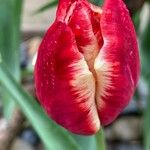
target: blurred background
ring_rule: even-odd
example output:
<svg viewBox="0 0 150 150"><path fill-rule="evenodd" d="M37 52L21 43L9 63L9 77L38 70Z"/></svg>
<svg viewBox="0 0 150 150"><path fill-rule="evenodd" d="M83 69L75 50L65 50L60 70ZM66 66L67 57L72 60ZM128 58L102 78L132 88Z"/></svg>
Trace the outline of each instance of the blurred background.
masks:
<svg viewBox="0 0 150 150"><path fill-rule="evenodd" d="M141 63L141 77L137 89L133 98L129 105L122 113L114 123L102 129L94 136L90 136L86 137L72 134L58 126L53 121L49 119L35 99L36 99L34 87L33 74L33 63L35 55L44 33L52 23L54 21L57 3L57 0L42 0L44 1L36 0L0 0L0 150L150 150L150 0L124 0L127 6L135 26L140 51ZM103 3L103 0L91 0L92 3L99 5Z"/></svg>

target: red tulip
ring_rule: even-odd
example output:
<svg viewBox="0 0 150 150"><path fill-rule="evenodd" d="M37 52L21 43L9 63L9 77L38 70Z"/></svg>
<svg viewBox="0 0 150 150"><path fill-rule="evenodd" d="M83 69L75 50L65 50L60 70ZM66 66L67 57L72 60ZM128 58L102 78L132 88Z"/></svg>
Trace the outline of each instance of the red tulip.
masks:
<svg viewBox="0 0 150 150"><path fill-rule="evenodd" d="M38 55L35 68L35 83L37 96L40 102L50 117L65 128L72 132L77 134L90 135L95 133L100 129L100 125L107 125L111 123L128 104L133 94L137 84L140 69L138 49L135 31L130 17L127 8L122 0L105 0L104 4L102 8L95 6L84 0L59 0L59 4L55 21L53 24L48 30L43 39L38 51Z"/></svg>

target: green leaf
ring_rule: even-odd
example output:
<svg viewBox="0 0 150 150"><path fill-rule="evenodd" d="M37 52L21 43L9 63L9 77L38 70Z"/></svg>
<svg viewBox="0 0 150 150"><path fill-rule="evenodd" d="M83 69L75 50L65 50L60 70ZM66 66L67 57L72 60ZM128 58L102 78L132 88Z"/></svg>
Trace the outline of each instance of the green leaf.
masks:
<svg viewBox="0 0 150 150"><path fill-rule="evenodd" d="M12 114L16 106L16 104L13 99L9 93L7 93L5 88L1 88L1 98L3 101L2 100L3 108L3 113L6 119L7 117L7 119L11 118L11 114Z"/></svg>
<svg viewBox="0 0 150 150"><path fill-rule="evenodd" d="M3 60L14 77L19 83L20 79L20 67L19 63L20 63L19 57L19 53L20 35L20 22L22 6L22 0L1 0L0 3L0 48L1 56ZM1 94L3 102L4 112L4 114L6 118L10 118L15 105L14 101L12 101L12 99L9 94L8 95L5 89L2 89Z"/></svg>
<svg viewBox="0 0 150 150"><path fill-rule="evenodd" d="M55 0L51 1L47 3L43 6L36 10L33 14L41 13L42 12L53 7L57 5L58 1L59 0Z"/></svg>
<svg viewBox="0 0 150 150"><path fill-rule="evenodd" d="M25 92L22 87L18 84L10 73L6 68L6 66L2 63L0 63L0 81L2 85L6 88L8 93L10 93L13 98L18 105L19 105L21 109L24 113L43 141L48 150L81 150L80 148L74 140L69 134L67 131L57 125L52 121L49 118L44 112L40 106L35 99Z"/></svg>
<svg viewBox="0 0 150 150"><path fill-rule="evenodd" d="M3 60L7 66L9 70L13 75L16 79L18 81L20 81L20 63L19 56L20 38L20 21L22 4L22 0L1 0L0 5L0 49L1 55Z"/></svg>

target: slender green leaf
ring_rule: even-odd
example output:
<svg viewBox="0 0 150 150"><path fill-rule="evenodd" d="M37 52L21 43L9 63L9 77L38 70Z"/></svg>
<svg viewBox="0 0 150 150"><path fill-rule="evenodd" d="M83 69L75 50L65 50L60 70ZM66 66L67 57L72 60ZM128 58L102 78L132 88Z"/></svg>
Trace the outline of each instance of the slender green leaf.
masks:
<svg viewBox="0 0 150 150"><path fill-rule="evenodd" d="M55 0L51 1L47 3L43 6L36 10L33 14L41 13L42 12L53 7L57 5L58 1L59 0Z"/></svg>
<svg viewBox="0 0 150 150"><path fill-rule="evenodd" d="M19 105L21 109L24 113L43 141L48 150L80 150L80 148L74 140L69 134L68 132L57 125L52 121L49 118L44 112L35 99L25 92L22 88L15 80L8 70L7 70L5 65L2 63L0 63L0 81L2 85L6 88L8 93L10 93L15 101Z"/></svg>
<svg viewBox="0 0 150 150"><path fill-rule="evenodd" d="M20 68L19 54L20 36L20 21L22 4L22 0L1 0L0 3L0 50L2 57L3 60L7 66L10 72L12 72L13 75L16 79L18 82L20 79Z"/></svg>
<svg viewBox="0 0 150 150"><path fill-rule="evenodd" d="M9 70L17 81L20 81L20 72L19 61L20 63L19 57L19 53L20 35L20 23L22 4L22 0L1 0L0 3L0 48L1 56L3 60L7 66ZM15 104L14 102L8 93L7 93L5 89L2 89L1 94L2 92L2 97L4 110L4 114L6 118L9 118L10 117L15 106Z"/></svg>

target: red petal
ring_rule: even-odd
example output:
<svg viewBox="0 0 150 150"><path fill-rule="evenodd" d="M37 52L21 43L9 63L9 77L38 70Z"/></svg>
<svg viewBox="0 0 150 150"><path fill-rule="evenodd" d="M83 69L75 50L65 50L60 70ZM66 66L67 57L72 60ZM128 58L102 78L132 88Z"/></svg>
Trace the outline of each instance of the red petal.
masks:
<svg viewBox="0 0 150 150"><path fill-rule="evenodd" d="M75 36L76 41L78 48L79 49L81 53L83 53L85 59L89 66L90 70L92 70L94 62L94 60L98 53L100 49L100 46L98 42L97 37L94 33L92 24L91 19L91 11L92 13L90 6L89 6L85 3L81 2L77 2L75 6L72 14L68 21L68 25L71 29ZM99 32L100 30L100 22L99 24ZM102 37L101 40L100 42L102 42ZM101 37L101 35L98 36Z"/></svg>
<svg viewBox="0 0 150 150"><path fill-rule="evenodd" d="M57 12L57 18L55 18L59 21L64 21L64 19L67 13L68 9L72 3L72 0L59 0L59 2Z"/></svg>
<svg viewBox="0 0 150 150"><path fill-rule="evenodd" d="M113 121L118 115L127 105L129 101L133 95L135 87L136 87L139 75L139 58L136 37L133 25L128 12L122 0L106 0L103 8L103 12L101 18L101 29L102 35L104 42L103 46L95 62L95 67L97 74L97 102L99 115L102 125L106 125Z"/></svg>
<svg viewBox="0 0 150 150"><path fill-rule="evenodd" d="M100 124L94 100L95 92L95 84L94 79L92 73L88 69L88 67L84 59L84 56L79 52L75 43L75 39L73 34L70 28L63 23L55 22L51 28L47 32L39 49L38 56L36 64L35 73L36 89L38 98L45 109L48 113L55 121L71 131L75 133L82 134L93 134L99 130Z"/></svg>
<svg viewBox="0 0 150 150"><path fill-rule="evenodd" d="M59 22L60 21L64 22L65 19L68 14L68 12L70 8L71 6L72 8L73 3L76 3L78 1L82 2L86 2L86 0L59 0L59 1L56 18Z"/></svg>

